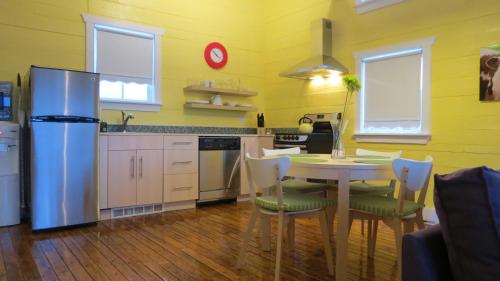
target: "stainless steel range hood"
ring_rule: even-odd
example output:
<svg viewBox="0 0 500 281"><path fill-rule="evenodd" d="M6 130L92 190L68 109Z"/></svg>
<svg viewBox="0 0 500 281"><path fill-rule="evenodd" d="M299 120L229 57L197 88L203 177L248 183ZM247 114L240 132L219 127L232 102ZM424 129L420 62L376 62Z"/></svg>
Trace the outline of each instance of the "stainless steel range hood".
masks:
<svg viewBox="0 0 500 281"><path fill-rule="evenodd" d="M332 56L332 22L327 19L321 19L311 23L311 30L312 44L311 57L308 59L300 63L281 73L279 76L300 79L311 79L315 77L327 77L332 75L348 73L348 69L345 67Z"/></svg>

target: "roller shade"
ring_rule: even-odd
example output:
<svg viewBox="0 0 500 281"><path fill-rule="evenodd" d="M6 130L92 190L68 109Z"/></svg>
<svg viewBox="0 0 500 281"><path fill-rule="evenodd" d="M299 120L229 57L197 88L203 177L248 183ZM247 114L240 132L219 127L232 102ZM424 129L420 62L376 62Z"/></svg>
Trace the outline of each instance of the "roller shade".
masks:
<svg viewBox="0 0 500 281"><path fill-rule="evenodd" d="M102 27L96 27L95 40L95 67L97 72L105 74L107 79L113 79L123 81L128 77L132 81L136 80L144 82L151 83L153 78L154 46L154 36L144 33L140 33L124 32L118 29L114 29Z"/></svg>
<svg viewBox="0 0 500 281"><path fill-rule="evenodd" d="M406 131L419 130L421 123L422 101L422 49L413 50L364 59L363 61L364 73L364 131Z"/></svg>

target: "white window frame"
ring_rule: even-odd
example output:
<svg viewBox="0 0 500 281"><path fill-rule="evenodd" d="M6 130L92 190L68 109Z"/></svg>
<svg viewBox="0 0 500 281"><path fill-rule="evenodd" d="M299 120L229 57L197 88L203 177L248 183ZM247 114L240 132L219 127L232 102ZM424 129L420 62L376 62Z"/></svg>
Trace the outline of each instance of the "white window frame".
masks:
<svg viewBox="0 0 500 281"><path fill-rule="evenodd" d="M431 137L431 63L432 57L431 48L435 41L435 37L428 38L385 47L357 52L354 53L356 64L356 72L361 81L361 89L357 98L356 107L356 129L354 137L357 142L393 143L427 144ZM363 60L366 58L411 50L412 49L422 49L422 78L421 115L421 131L417 133L362 133L362 105L361 103L364 99L364 85Z"/></svg>
<svg viewBox="0 0 500 281"><path fill-rule="evenodd" d="M362 14L375 10L393 5L397 4L406 0L356 0L356 4L355 7L358 14Z"/></svg>
<svg viewBox="0 0 500 281"><path fill-rule="evenodd" d="M92 16L87 14L82 14L82 17L86 25L86 70L90 72L95 72L95 60L94 56L95 48L95 33L96 25L100 25L104 26L151 34L153 36L154 44L154 60L153 58L154 68L153 82L154 92L154 102L148 102L120 101L104 99L100 99L101 109L125 110L148 111L160 111L162 105L161 96L161 67L162 63L161 56L161 41L164 29L112 19Z"/></svg>

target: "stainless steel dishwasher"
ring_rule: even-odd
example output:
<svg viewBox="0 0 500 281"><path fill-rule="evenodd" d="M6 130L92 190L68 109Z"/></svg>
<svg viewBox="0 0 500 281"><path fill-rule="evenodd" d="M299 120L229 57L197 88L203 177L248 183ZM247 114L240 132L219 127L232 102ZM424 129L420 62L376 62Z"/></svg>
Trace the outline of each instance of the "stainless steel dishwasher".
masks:
<svg viewBox="0 0 500 281"><path fill-rule="evenodd" d="M220 201L235 200L240 190L240 137L233 137L203 136L199 138L199 195L198 204Z"/></svg>

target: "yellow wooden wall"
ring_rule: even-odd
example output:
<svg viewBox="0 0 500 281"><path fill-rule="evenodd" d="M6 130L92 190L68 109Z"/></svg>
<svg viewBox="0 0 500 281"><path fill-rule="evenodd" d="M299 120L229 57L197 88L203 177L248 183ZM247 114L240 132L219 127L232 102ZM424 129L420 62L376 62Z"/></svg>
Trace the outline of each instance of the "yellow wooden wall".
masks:
<svg viewBox="0 0 500 281"><path fill-rule="evenodd" d="M357 143L350 138L354 128L354 121L350 127L346 147L351 154L356 147L378 150L403 150L405 157L421 159L428 153L435 158L435 173L446 173L462 168L486 165L500 170L500 103L479 103L479 47L500 43L500 1L494 0L408 0L403 3L361 15L355 13L353 0L311 1L285 1L277 0L268 2L270 13L266 21L267 39L265 46L266 61L265 94L266 111L272 126L293 126L300 115L306 112L337 111L342 103L343 94L338 92L338 87L311 87L309 83L277 77L277 72L307 56L309 44L308 23L316 18L325 17L334 20L334 55L354 72L353 52L434 36L436 40L432 50L432 140L426 145L368 144ZM354 101L350 108L349 119L354 120L355 110ZM427 203L432 205L432 189L427 198Z"/></svg>
<svg viewBox="0 0 500 281"><path fill-rule="evenodd" d="M263 59L261 53L262 27L260 1L246 0L188 0L19 0L1 0L0 6L0 80L14 80L17 72L25 73L31 64L42 66L85 70L85 29L81 14L86 13L97 16L107 17L164 28L162 59L162 98L164 105L160 113L136 112L136 117L130 124L157 124L248 127L256 124L255 113L246 113L199 110L184 110L183 105L186 98L182 89L192 79L241 79L243 85L252 90L262 92ZM216 71L209 68L203 59L203 52L206 45L213 41L219 41L227 47L229 54L229 62L223 70ZM117 111L105 111L101 118L112 123L119 123L120 115ZM262 96L244 101L251 102L263 109ZM203 96L192 95L188 97L194 98Z"/></svg>
<svg viewBox="0 0 500 281"><path fill-rule="evenodd" d="M460 168L485 165L500 169L500 103L482 103L478 101L479 47L500 43L500 0L409 0L394 6L361 15L355 13L353 0L259 0L190 0L1 0L0 5L0 80L15 80L15 72L25 73L30 64L77 69L85 69L85 31L81 13L114 18L165 28L163 51L162 95L165 104L160 113L136 113L137 117L131 124L156 124L255 127L255 113L246 114L203 111L185 111L182 106L186 98L182 90L190 79L204 79L239 78L249 88L259 91L260 95L252 100L265 113L268 127L293 127L301 115L310 112L329 112L342 110L344 95L340 85L313 86L310 82L279 77L278 73L308 56L310 52L309 23L324 16L334 21L334 55L354 72L353 52L434 36L432 67L432 139L428 145L360 144L348 137L347 148L350 153L357 147L384 150L403 150L406 157L421 159L428 153L435 157L435 173L446 173ZM230 59L228 65L221 71L210 70L203 60L203 49L209 41L220 41L228 47ZM114 111L105 111L102 118L113 123L118 122L119 114ZM354 121L354 106L350 105L349 118ZM350 122L349 135L353 132L354 122Z"/></svg>

